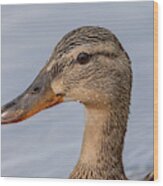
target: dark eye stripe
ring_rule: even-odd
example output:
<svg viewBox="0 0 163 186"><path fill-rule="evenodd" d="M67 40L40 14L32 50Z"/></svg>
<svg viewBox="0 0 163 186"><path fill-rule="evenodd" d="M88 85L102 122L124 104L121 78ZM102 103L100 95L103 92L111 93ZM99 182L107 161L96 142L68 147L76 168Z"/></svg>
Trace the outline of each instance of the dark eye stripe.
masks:
<svg viewBox="0 0 163 186"><path fill-rule="evenodd" d="M114 53L105 52L101 52L91 53L91 54L84 52L80 52L82 53L79 53L76 59L74 59L68 63L64 62L66 63L56 63L51 70L50 72L49 70L49 74L51 78L55 78L57 76L61 73L63 72L65 66L68 66L66 67L77 64L78 63L82 65L87 64L90 60L93 57L97 57L95 56L100 55L113 59L117 57L118 57L118 55Z"/></svg>
<svg viewBox="0 0 163 186"><path fill-rule="evenodd" d="M114 53L106 52L97 52L92 54L88 54L84 52L82 53L80 53L77 58L77 62L79 62L81 64L87 64L85 63L89 62L90 58L94 56L100 55L110 58L114 59L114 58L118 57L118 55Z"/></svg>
<svg viewBox="0 0 163 186"><path fill-rule="evenodd" d="M71 64L77 63L82 64L80 65L87 64L89 62L91 57L95 56L100 55L113 59L117 57L118 57L118 55L114 53L106 52L97 52L92 54L84 53L86 52L81 52L77 57L77 59L72 61Z"/></svg>
<svg viewBox="0 0 163 186"><path fill-rule="evenodd" d="M93 54L96 55L101 55L105 56L109 58L114 58L118 57L118 55L114 53L106 52L97 52Z"/></svg>

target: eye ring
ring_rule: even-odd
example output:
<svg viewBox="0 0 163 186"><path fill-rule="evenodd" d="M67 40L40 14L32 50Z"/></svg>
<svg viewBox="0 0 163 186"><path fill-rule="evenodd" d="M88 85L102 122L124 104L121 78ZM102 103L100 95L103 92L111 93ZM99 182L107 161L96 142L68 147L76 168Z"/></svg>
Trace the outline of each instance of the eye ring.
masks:
<svg viewBox="0 0 163 186"><path fill-rule="evenodd" d="M81 64L85 64L89 62L91 56L87 53L86 52L82 52L78 54L80 55L77 56L77 62Z"/></svg>

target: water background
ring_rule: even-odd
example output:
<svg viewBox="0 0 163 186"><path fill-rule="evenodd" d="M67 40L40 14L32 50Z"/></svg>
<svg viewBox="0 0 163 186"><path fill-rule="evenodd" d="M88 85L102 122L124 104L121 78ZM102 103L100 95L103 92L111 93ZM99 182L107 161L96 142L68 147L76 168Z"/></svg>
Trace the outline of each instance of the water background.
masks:
<svg viewBox="0 0 163 186"><path fill-rule="evenodd" d="M113 3L54 4L34 5L3 5L1 10L2 20L2 80L1 84L2 88L2 104L4 104L18 95L26 89L46 62L50 55L54 47L63 35L75 28L86 25L93 25L106 27L115 33L128 53L132 61L133 75L133 83L131 109L123 156L125 169L126 173L129 178L140 179L149 172L153 170L153 2L135 2L118 3ZM31 118L16 125L2 126L2 176L35 177L44 177L67 178L78 160L84 127L84 107L77 103L65 103L42 112Z"/></svg>

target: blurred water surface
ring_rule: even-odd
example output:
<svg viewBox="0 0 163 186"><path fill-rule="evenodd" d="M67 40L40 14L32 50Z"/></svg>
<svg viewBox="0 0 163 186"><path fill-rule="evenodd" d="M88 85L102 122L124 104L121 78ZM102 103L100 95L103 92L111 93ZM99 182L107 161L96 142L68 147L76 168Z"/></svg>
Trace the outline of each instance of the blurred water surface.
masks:
<svg viewBox="0 0 163 186"><path fill-rule="evenodd" d="M123 156L125 169L126 173L129 178L139 179L153 169L153 2L117 3L58 4L30 5L3 5L1 11L2 21L2 105L19 94L30 84L49 57L54 47L64 34L75 28L86 25L95 25L105 27L115 33L128 53L132 61L133 75L133 83L131 109ZM82 105L75 103L66 103L40 113L33 117L17 125L2 126L2 176L37 177L44 177L67 178L72 170L79 156L84 126L84 109Z"/></svg>

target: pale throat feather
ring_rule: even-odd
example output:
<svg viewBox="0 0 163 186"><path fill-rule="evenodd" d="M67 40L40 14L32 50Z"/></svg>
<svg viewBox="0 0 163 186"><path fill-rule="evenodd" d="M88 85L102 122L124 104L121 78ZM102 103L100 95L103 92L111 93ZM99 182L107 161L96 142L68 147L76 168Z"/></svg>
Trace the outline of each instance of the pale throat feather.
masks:
<svg viewBox="0 0 163 186"><path fill-rule="evenodd" d="M126 127L127 118L122 120L118 115L120 113L113 112L112 108L104 108L86 107L86 121L83 141L79 160L74 170L70 176L70 178L76 177L79 178L84 178L89 177L87 178L106 179L126 179L126 177L123 169L122 156L123 145Z"/></svg>

